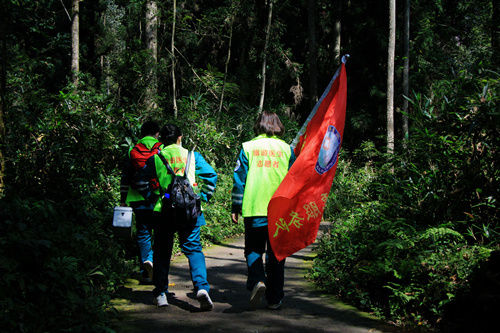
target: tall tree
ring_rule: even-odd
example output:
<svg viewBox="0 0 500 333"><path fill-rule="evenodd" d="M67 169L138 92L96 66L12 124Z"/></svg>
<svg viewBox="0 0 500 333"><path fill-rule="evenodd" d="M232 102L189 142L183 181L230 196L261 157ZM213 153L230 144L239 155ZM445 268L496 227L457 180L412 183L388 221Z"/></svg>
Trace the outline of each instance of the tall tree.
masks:
<svg viewBox="0 0 500 333"><path fill-rule="evenodd" d="M273 0L268 0L268 18L266 27L265 40L263 55L261 74L261 87L259 107L259 111L262 111L263 109L265 95L266 75L267 50L269 41L272 20Z"/></svg>
<svg viewBox="0 0 500 333"><path fill-rule="evenodd" d="M410 53L409 49L410 33L410 0L405 0L404 26L404 50L403 79L403 92L404 96L409 97L409 59ZM409 136L408 111L408 101L405 97L403 100L403 117L402 115L403 123L403 130L404 140L407 140Z"/></svg>
<svg viewBox="0 0 500 333"><path fill-rule="evenodd" d="M172 95L173 103L174 115L177 119L178 111L176 99L176 90L175 67L175 36L176 14L177 8L176 4L176 0L173 0L173 17L172 22L171 45L171 66L172 66L171 70L172 86Z"/></svg>
<svg viewBox="0 0 500 333"><path fill-rule="evenodd" d="M0 199L3 195L4 191L4 185L5 163L5 159L3 155L3 150L5 139L5 127L4 112L6 105L5 97L6 95L6 75L7 57L6 24L7 26L5 18L1 24L0 22L0 31L1 41L0 50L1 58L0 67L1 65L0 74Z"/></svg>
<svg viewBox="0 0 500 333"><path fill-rule="evenodd" d="M500 23L499 25L500 19L500 2L497 0L492 0L492 10L493 8L491 19L491 42L492 48L493 62L496 66L500 66Z"/></svg>
<svg viewBox="0 0 500 333"><path fill-rule="evenodd" d="M226 84L228 69L229 64L231 55L231 49L233 32L234 16L234 12L229 19L229 34L228 49L226 58L223 82L219 104L218 112L220 113L222 109L223 105L224 95Z"/></svg>
<svg viewBox="0 0 500 333"><path fill-rule="evenodd" d="M79 62L79 4L80 0L73 0L72 5L72 23L71 27L72 49L71 68L72 76L72 80L75 87L78 86Z"/></svg>
<svg viewBox="0 0 500 333"><path fill-rule="evenodd" d="M146 91L146 106L149 111L157 109L156 97L157 95L157 66L158 44L158 11L157 2L154 0L148 0L146 4L146 19L145 23L147 48L151 57L148 68L148 81Z"/></svg>
<svg viewBox="0 0 500 333"><path fill-rule="evenodd" d="M316 31L316 17L317 13L316 4L316 0L308 0L308 28L309 50L308 54L309 70L309 86L311 101L311 106L315 105L318 99L317 86L317 78L318 74L317 65L317 54Z"/></svg>
<svg viewBox="0 0 500 333"><path fill-rule="evenodd" d="M341 42L341 28L342 6L342 1L340 0L335 2L338 4L335 13L335 25L334 23L335 31L335 43L334 50L336 64L340 62Z"/></svg>
<svg viewBox="0 0 500 333"><path fill-rule="evenodd" d="M388 51L387 74L387 153L394 153L394 69L395 47L395 32L396 26L395 22L396 10L396 0L389 0L389 36Z"/></svg>

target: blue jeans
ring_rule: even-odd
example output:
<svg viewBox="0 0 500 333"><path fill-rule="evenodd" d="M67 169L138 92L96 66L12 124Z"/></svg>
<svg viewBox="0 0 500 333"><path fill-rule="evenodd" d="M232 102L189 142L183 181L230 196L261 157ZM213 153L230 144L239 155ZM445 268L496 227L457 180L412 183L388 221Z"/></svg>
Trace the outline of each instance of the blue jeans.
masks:
<svg viewBox="0 0 500 333"><path fill-rule="evenodd" d="M141 267L141 273L143 273L143 264L145 261L149 261L153 262L152 235L152 229L154 218L152 209L134 209L135 218L136 224L136 232L137 242L139 250L140 261Z"/></svg>
<svg viewBox="0 0 500 333"><path fill-rule="evenodd" d="M168 293L168 277L169 271L175 232L178 232L180 246L182 251L188 258L192 282L196 292L202 288L208 292L210 289L207 279L207 274L205 260L200 239L200 226L196 226L191 228L176 230L170 226L167 221L160 221L155 230L154 253L153 282L155 286L154 293L155 297L163 292Z"/></svg>
<svg viewBox="0 0 500 333"><path fill-rule="evenodd" d="M285 259L279 262L275 256L270 245L268 234L268 225L260 227L253 227L249 224L245 222L245 249L244 251L247 263L248 272L246 288L251 291L257 282L261 281L266 284L266 297L268 304L277 304L284 298L284 271ZM264 269L263 257L264 251L266 254L266 264Z"/></svg>

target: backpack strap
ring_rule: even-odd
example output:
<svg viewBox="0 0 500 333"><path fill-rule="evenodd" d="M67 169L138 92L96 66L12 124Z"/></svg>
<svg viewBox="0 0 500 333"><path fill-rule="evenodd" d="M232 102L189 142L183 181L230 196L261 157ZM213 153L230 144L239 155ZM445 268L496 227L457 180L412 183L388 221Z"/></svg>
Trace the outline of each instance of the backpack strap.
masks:
<svg viewBox="0 0 500 333"><path fill-rule="evenodd" d="M151 149L152 152L154 149L158 149L160 152L161 150L160 148L162 144L161 142L156 142Z"/></svg>
<svg viewBox="0 0 500 333"><path fill-rule="evenodd" d="M160 152L158 155L159 157L162 161L166 167L168 172L173 176L175 177L176 176L175 172L174 172L169 164L165 158Z"/></svg>
<svg viewBox="0 0 500 333"><path fill-rule="evenodd" d="M177 176L169 164L166 159L161 152L158 152L158 155L161 160L166 167L168 172L174 177L176 177ZM188 151L188 155L186 163L184 178L188 179L187 177L190 164L190 159L191 153L192 152ZM161 196L162 198L164 194L164 189L160 186Z"/></svg>
<svg viewBox="0 0 500 333"><path fill-rule="evenodd" d="M188 150L188 155L186 163L185 172L184 176L185 175L187 177L189 169L191 157L191 153L193 152L189 151Z"/></svg>
<svg viewBox="0 0 500 333"><path fill-rule="evenodd" d="M168 172L173 176L176 176L175 172L174 172L169 164L165 158L161 153L158 153L159 158L160 158L166 167ZM188 151L188 155L186 163L185 172L184 176L186 176L187 178L189 168L190 166L191 155L191 151Z"/></svg>
<svg viewBox="0 0 500 333"><path fill-rule="evenodd" d="M146 151L151 152L156 149L160 150L161 142L157 142L150 148L152 149L148 149L146 145L142 143L138 143L131 149L136 149L138 152L142 152L141 153ZM141 148L141 149L137 146L141 145ZM143 146L144 148L143 150L142 148Z"/></svg>
<svg viewBox="0 0 500 333"><path fill-rule="evenodd" d="M142 153L143 149L142 151L142 147L144 147L144 150L148 150L146 146L145 145L141 143L137 143L132 149L133 150L135 149L136 150L141 153ZM141 146L139 149L139 145Z"/></svg>

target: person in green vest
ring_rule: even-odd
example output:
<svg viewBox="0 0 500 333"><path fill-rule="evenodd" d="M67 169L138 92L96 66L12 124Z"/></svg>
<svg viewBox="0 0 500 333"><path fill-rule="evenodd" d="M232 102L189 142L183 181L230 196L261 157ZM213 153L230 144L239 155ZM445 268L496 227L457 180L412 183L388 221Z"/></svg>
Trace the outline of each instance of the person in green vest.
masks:
<svg viewBox="0 0 500 333"><path fill-rule="evenodd" d="M156 287L153 291L155 304L159 307L168 306L168 276L175 232L177 233L181 250L188 258L192 282L202 311L208 311L213 309L213 303L209 295L210 287L207 280L207 273L205 260L200 239L200 227L206 224L203 213L199 215L194 225L183 224L178 221L171 221L168 216L161 215L162 205L160 193L164 193L173 178L168 172L166 166L158 154L147 160L145 166L138 175L137 181L140 183L152 178L159 179L160 188L138 191L145 197L154 204L154 212L160 216L154 233L154 267L153 282ZM199 152L189 151L182 147L182 132L176 125L168 124L160 130L160 138L165 145L160 154L164 157L176 175L184 175L188 154L191 154L187 177L195 190L199 193L202 203L207 202L212 196L216 188L217 175L213 168L205 160ZM201 181L202 187L196 182L196 178Z"/></svg>
<svg viewBox="0 0 500 333"><path fill-rule="evenodd" d="M141 138L134 147L130 148L122 171L120 191L121 201L121 206L128 206L132 207L134 212L136 225L136 237L139 250L141 277L143 283L152 283L153 267L152 228L154 223L153 210L153 205L146 200L132 185L134 177L138 170L144 166L146 160L152 155L156 153L160 150L162 145L158 140L160 128L157 122L149 120L143 123L140 130ZM153 178L147 182L158 183Z"/></svg>
<svg viewBox="0 0 500 333"><path fill-rule="evenodd" d="M260 305L265 295L268 309L280 309L284 295L284 271L285 259L279 262L275 257L269 242L268 232L267 209L268 203L295 160L293 149L285 142L279 138L284 132L284 127L277 115L273 112L263 111L259 115L254 127L254 131L257 136L250 141L244 142L234 169L232 196L232 221L237 224L239 215L243 215L245 230L245 255L248 271L246 287L250 292L250 306L255 307ZM263 256L266 252L266 264L264 269Z"/></svg>

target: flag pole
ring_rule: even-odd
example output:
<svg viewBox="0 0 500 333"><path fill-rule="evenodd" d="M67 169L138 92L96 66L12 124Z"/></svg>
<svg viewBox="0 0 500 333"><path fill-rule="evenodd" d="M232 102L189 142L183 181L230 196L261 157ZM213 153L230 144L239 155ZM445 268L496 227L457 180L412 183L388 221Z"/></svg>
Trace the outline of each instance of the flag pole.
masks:
<svg viewBox="0 0 500 333"><path fill-rule="evenodd" d="M322 95L313 108L308 117L292 142L290 146L294 150L299 141L301 136L305 133L307 126L310 121L314 116L316 113L319 106L328 93L333 83L339 74L340 72L341 66L339 66L333 77L324 91ZM348 54L346 54L342 56L341 61L344 65L347 61L347 59L351 56Z"/></svg>

